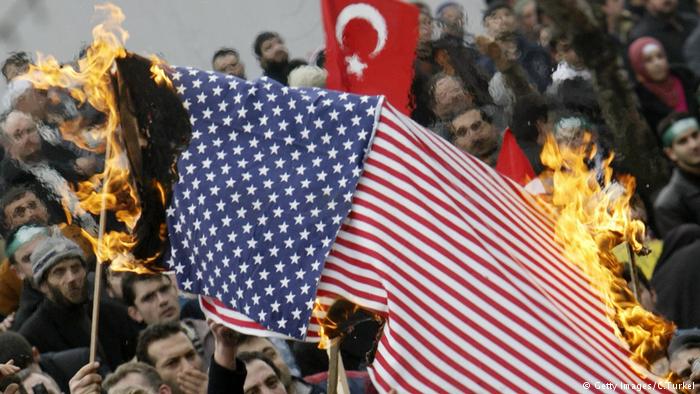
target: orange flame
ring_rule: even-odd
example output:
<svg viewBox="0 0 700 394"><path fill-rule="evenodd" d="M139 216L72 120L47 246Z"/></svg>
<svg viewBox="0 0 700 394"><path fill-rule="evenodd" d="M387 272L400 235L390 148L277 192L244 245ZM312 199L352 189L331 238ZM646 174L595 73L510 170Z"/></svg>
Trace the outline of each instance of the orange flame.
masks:
<svg viewBox="0 0 700 394"><path fill-rule="evenodd" d="M332 330L337 328L337 324L329 319L327 317L328 307L323 305L318 298L314 302L314 307L312 311L312 316L318 321L319 327L319 332L321 339L318 345L318 349L328 349L331 345L331 339L328 334L328 330Z"/></svg>
<svg viewBox="0 0 700 394"><path fill-rule="evenodd" d="M544 164L553 170L553 187L552 204L557 212L556 235L563 246L568 260L578 265L591 279L591 283L601 294L616 335L627 343L632 353L632 360L648 368L656 361L664 356L667 344L674 330L673 324L644 309L635 298L622 277L623 265L616 260L611 249L621 242L627 241L636 252L642 248L641 242L645 224L631 218L630 201L634 193L635 179L630 176L621 176L614 180L611 165L612 156L604 160L602 168L602 182L596 178L596 172L588 168L586 161L597 154L590 135L586 133L581 144L574 146L564 144L558 145L552 137L545 144L541 157Z"/></svg>
<svg viewBox="0 0 700 394"><path fill-rule="evenodd" d="M126 57L124 46L128 33L120 26L125 18L120 8L110 4L95 6L96 11L105 15L104 20L92 30L93 40L84 58L78 59L78 70L69 65L61 66L55 58L38 55L38 64L32 65L25 77L38 89L58 88L67 90L80 103L87 103L106 115L106 123L87 130L80 130L76 122L64 122L60 127L63 137L86 149L105 154L104 172L93 175L88 181L80 183L74 192L79 199L81 208L94 214L101 214L100 235L83 230L83 234L92 243L98 262L111 262L112 269L142 272L150 271L146 265L156 259L157 255L144 261L137 261L130 252L137 243L132 233L141 214L141 203L130 172L129 164L119 131L120 120L116 96L113 88L112 75L116 68L114 60ZM123 231L104 231L104 211L113 212ZM154 64L151 71L165 82L169 82L161 67Z"/></svg>
<svg viewBox="0 0 700 394"><path fill-rule="evenodd" d="M155 55L152 55L150 58L152 64L150 68L151 76L157 84L165 84L172 88L173 86L172 82L163 69L163 65L165 65L164 61Z"/></svg>

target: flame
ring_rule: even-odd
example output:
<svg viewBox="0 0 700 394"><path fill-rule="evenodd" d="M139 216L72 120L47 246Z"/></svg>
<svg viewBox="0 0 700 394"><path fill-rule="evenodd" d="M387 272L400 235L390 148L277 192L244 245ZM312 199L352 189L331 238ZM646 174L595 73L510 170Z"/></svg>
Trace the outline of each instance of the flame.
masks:
<svg viewBox="0 0 700 394"><path fill-rule="evenodd" d="M162 59L153 54L150 58L152 64L150 68L151 76L157 84L165 84L172 88L173 86L172 82L165 72L162 66L166 64Z"/></svg>
<svg viewBox="0 0 700 394"><path fill-rule="evenodd" d="M328 318L327 317L328 307L322 304L320 300L317 297L314 302L314 307L312 311L312 316L318 321L319 327L319 332L321 339L318 345L318 349L326 349L330 348L331 344L331 339L328 334L328 330L332 330L337 328L337 324Z"/></svg>
<svg viewBox="0 0 700 394"><path fill-rule="evenodd" d="M32 82L35 88L46 90L59 88L65 90L83 105L87 103L107 116L103 124L84 130L80 121L65 121L59 127L64 139L72 141L82 148L105 155L104 171L94 175L87 181L81 182L74 191L80 202L80 208L93 214L100 215L100 233L83 229L83 235L92 243L98 262L110 262L113 269L146 272L150 269L145 265L154 261L159 256L153 256L143 261L136 261L131 251L137 242L132 233L141 214L141 206L138 193L134 184L120 131L120 120L116 94L114 90L113 75L116 71L115 60L126 57L127 53L124 46L129 34L120 26L125 18L120 8L111 4L95 5L96 12L104 15L104 21L92 30L93 40L84 57L78 60L76 69L71 65L60 65L55 58L39 54L37 64L31 66L24 78ZM155 80L169 83L161 66L162 60L150 67ZM115 227L119 230L105 231L105 212L111 212L119 223ZM165 237L165 229L161 229L161 235ZM160 187L161 192L164 201L164 193Z"/></svg>
<svg viewBox="0 0 700 394"><path fill-rule="evenodd" d="M116 6L109 4L95 6L96 11L107 14L105 22L99 24L92 30L93 42L87 50L85 57L78 60L78 71L70 64L61 66L54 57L38 54L38 60L36 65L31 65L29 71L23 78L30 80L36 89L62 88L68 90L73 98L82 103L87 102L99 111L107 114L107 122L101 130L94 130L103 141L118 126L119 118L111 85L111 73L115 59L125 57L126 53L123 44L128 37L128 33L120 27L125 18L121 10ZM68 139L87 149L86 141L79 136L64 133L64 138Z"/></svg>
<svg viewBox="0 0 700 394"><path fill-rule="evenodd" d="M623 265L616 260L611 249L621 242L628 242L635 251L641 250L643 246L640 241L644 232L644 223L631 218L630 202L635 188L635 179L630 176L620 176L615 179L610 164L613 159L612 155L604 160L599 173L588 168L587 162L597 154L589 134L585 133L582 142L573 146L565 144L558 145L554 138L549 138L545 145L541 156L544 164L553 170L553 194L550 201L557 213L555 232L558 239L564 247L566 257L580 267L589 277L592 285L601 294L616 335L629 345L632 360L648 369L657 359L663 358L669 340L674 330L673 324L644 309L635 298L622 277Z"/></svg>

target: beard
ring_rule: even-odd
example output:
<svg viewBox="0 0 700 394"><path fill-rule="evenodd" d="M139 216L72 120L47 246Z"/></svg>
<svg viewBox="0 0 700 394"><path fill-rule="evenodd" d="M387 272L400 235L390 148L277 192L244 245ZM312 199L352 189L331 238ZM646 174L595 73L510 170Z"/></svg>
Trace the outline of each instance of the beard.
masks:
<svg viewBox="0 0 700 394"><path fill-rule="evenodd" d="M87 299L87 281L85 280L82 284L82 288L75 286L68 289L69 296L64 295L64 294L59 287L55 287L50 284L48 286L50 294L50 298L57 304L64 307L70 307L84 304Z"/></svg>

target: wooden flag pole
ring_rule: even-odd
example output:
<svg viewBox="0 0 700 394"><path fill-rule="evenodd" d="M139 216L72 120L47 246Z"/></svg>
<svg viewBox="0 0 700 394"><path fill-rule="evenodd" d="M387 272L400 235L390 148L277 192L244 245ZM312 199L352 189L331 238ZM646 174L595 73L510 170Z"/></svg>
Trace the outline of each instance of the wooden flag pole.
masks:
<svg viewBox="0 0 700 394"><path fill-rule="evenodd" d="M336 337L330 341L330 345L328 350L329 356L329 368L328 375L327 394L337 394L338 373L339 365L338 361L339 357L339 348L342 337Z"/></svg>
<svg viewBox="0 0 700 394"><path fill-rule="evenodd" d="M347 380L347 376L340 353L340 344L345 336L343 335L330 340L330 345L327 351L329 358L329 368L328 375L327 394L349 394L350 392Z"/></svg>
<svg viewBox="0 0 700 394"><path fill-rule="evenodd" d="M106 208L107 196L109 193L109 184L110 168L105 167L101 195L101 204L99 226L96 255L96 260L94 286L91 325L89 357L90 364L95 361L97 349L98 337L98 329L102 284L102 260L101 260L103 244L103 240L106 224ZM110 134L107 139L107 143L105 155L105 163L108 163L111 152L112 135Z"/></svg>
<svg viewBox="0 0 700 394"><path fill-rule="evenodd" d="M638 275L638 271L636 263L636 256L634 252L630 243L628 241L627 246L627 250L630 260L630 274L632 287L632 291L638 302L639 300L639 288Z"/></svg>

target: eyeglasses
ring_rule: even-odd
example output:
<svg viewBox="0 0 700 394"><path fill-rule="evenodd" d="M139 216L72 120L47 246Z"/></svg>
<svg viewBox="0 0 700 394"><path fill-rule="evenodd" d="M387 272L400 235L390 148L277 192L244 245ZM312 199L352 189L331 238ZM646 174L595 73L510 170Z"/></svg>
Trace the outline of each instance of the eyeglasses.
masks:
<svg viewBox="0 0 700 394"><path fill-rule="evenodd" d="M455 137L461 137L470 133L471 132L475 132L479 131L482 127L484 122L482 121L484 120L478 120L471 124L471 125L459 127L459 128L455 130Z"/></svg>

